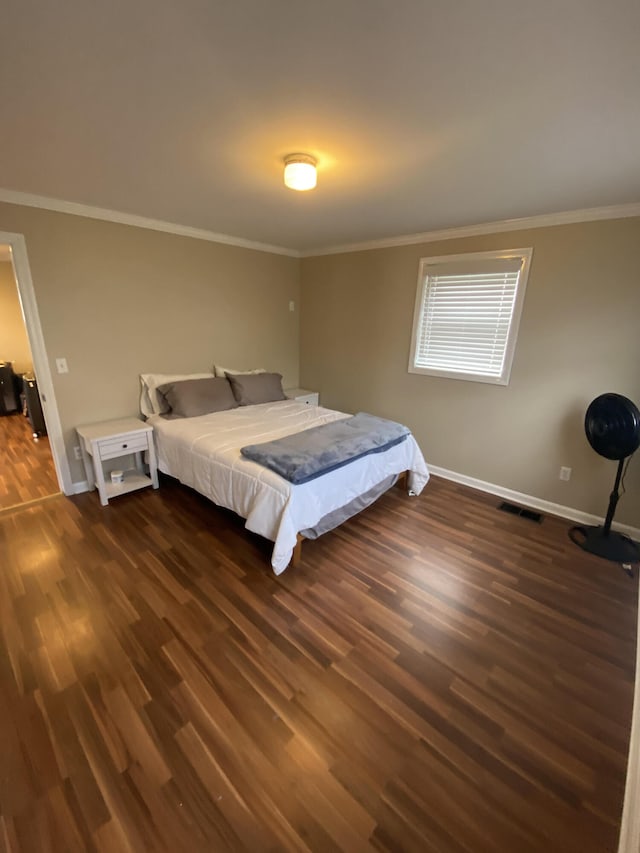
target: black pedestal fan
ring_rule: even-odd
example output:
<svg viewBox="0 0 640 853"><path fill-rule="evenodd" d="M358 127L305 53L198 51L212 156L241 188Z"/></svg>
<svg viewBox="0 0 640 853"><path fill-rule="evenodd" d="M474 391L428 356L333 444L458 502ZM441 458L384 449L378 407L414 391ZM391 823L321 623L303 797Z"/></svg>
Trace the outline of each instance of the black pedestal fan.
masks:
<svg viewBox="0 0 640 853"><path fill-rule="evenodd" d="M571 539L583 549L606 559L620 563L635 563L640 561L640 547L625 535L610 530L620 494L620 488L625 462L640 446L640 412L631 400L619 394L607 393L595 398L586 410L585 429L588 440L594 450L605 458L618 461L618 467L604 525L597 527L573 527L569 532Z"/></svg>

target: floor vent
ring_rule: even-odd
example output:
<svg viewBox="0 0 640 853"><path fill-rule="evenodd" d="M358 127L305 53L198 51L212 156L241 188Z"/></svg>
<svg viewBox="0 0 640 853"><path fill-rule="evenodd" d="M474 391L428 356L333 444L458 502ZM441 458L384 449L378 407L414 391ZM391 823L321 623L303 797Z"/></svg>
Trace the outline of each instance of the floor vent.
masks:
<svg viewBox="0 0 640 853"><path fill-rule="evenodd" d="M542 522L543 518L542 514L533 510L520 507L514 504L507 502L503 502L499 505L498 509L507 513L520 516L527 519L538 523Z"/></svg>

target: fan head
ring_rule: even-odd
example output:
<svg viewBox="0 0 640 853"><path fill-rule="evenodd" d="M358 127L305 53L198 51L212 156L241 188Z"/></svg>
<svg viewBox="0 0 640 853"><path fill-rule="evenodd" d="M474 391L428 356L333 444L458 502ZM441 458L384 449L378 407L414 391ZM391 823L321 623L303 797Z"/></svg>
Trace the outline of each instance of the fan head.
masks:
<svg viewBox="0 0 640 853"><path fill-rule="evenodd" d="M611 460L620 460L629 456L637 450L640 445L640 412L633 402L624 396L614 393L605 393L594 399L587 409L585 420L585 430L589 443L597 453Z"/></svg>

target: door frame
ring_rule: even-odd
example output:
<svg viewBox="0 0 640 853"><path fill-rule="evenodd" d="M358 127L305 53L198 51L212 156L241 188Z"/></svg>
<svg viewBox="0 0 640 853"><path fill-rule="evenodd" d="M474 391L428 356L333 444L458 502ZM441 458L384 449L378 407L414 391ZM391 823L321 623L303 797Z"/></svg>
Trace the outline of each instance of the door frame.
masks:
<svg viewBox="0 0 640 853"><path fill-rule="evenodd" d="M74 493L69 464L49 365L28 258L24 235L17 233L0 231L0 244L10 245L11 251L11 259L20 303L29 343L51 449L59 487L64 494L69 495Z"/></svg>

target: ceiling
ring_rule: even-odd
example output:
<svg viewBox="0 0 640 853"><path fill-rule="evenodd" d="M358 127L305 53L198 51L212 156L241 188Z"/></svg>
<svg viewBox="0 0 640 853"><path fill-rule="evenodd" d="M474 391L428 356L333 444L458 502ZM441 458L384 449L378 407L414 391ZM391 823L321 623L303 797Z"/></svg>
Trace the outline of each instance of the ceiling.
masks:
<svg viewBox="0 0 640 853"><path fill-rule="evenodd" d="M111 0L107 2L22 0L4 5L0 49L0 91L3 119L0 129L0 187L106 208L301 251L512 218L640 201L640 3L636 0L328 0ZM318 188L310 193L295 193L282 186L282 158L300 150L319 159Z"/></svg>

